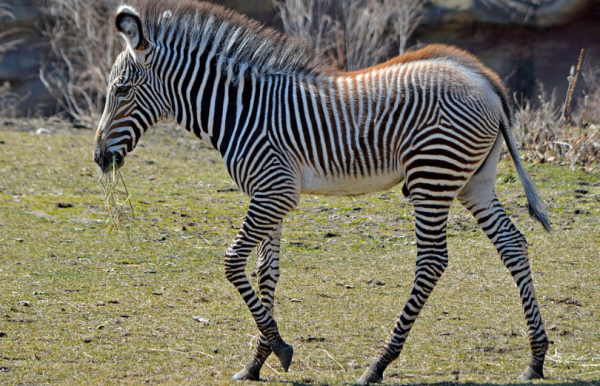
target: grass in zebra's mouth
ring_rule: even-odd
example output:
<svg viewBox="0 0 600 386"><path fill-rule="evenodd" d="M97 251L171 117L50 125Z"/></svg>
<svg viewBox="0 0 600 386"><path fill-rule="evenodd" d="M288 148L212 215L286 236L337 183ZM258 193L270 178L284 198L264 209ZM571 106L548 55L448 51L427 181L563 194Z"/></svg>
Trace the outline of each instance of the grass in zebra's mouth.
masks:
<svg viewBox="0 0 600 386"><path fill-rule="evenodd" d="M111 234L114 231L125 231L129 244L133 244L133 236L137 236L136 229L146 234L135 222L135 211L131 199L132 197L127 188L125 181L121 172L117 165L116 159L113 155L112 164L108 171L102 174L100 180L104 193L104 206L108 215L106 222L107 226L107 234Z"/></svg>

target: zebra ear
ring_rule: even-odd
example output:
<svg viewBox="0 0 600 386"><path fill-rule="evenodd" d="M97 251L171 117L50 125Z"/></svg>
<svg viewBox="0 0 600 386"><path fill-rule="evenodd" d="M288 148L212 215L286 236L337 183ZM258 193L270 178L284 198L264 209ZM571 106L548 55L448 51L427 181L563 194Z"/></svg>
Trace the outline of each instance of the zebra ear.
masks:
<svg viewBox="0 0 600 386"><path fill-rule="evenodd" d="M149 45L144 36L141 19L135 9L129 6L121 6L117 11L115 18L116 29L121 33L131 51L135 53L137 51L144 51Z"/></svg>

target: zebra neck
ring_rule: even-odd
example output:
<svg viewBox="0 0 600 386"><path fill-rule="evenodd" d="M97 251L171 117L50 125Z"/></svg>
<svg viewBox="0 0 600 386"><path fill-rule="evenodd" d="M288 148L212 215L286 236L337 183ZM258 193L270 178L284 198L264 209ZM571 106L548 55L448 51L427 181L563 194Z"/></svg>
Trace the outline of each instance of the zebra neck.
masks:
<svg viewBox="0 0 600 386"><path fill-rule="evenodd" d="M178 123L201 139L208 142L216 149L220 151L226 163L244 152L244 144L264 136L265 122L265 112L259 110L264 108L263 95L265 84L269 82L269 75L260 75L246 64L238 64L224 63L222 55L216 60L208 55L205 61L200 61L196 68L188 70L199 74L191 76L193 83L181 88L174 98L175 106L173 113ZM184 86L189 81L183 80Z"/></svg>

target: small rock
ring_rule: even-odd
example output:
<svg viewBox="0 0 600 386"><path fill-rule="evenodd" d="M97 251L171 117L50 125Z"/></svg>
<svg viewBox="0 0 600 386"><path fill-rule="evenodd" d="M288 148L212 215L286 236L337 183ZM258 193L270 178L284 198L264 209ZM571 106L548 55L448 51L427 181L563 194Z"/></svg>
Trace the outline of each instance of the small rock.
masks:
<svg viewBox="0 0 600 386"><path fill-rule="evenodd" d="M12 240L19 242L24 242L24 239L19 238L15 238Z"/></svg>
<svg viewBox="0 0 600 386"><path fill-rule="evenodd" d="M110 304L119 304L119 301L115 300L111 300L107 302Z"/></svg>
<svg viewBox="0 0 600 386"><path fill-rule="evenodd" d="M91 171L90 170L86 168L82 168L80 171L80 176L91 176L93 175Z"/></svg>
<svg viewBox="0 0 600 386"><path fill-rule="evenodd" d="M156 292L158 291L152 293L152 294L157 296L161 296L162 294L162 292Z"/></svg>
<svg viewBox="0 0 600 386"><path fill-rule="evenodd" d="M47 135L51 135L52 133L51 131L45 128L39 128L36 130L36 134L38 135L43 134Z"/></svg>
<svg viewBox="0 0 600 386"><path fill-rule="evenodd" d="M104 329L105 326L103 325L99 325L95 327L97 328L95 329L99 330Z"/></svg>
<svg viewBox="0 0 600 386"><path fill-rule="evenodd" d="M102 301L98 301L97 304L97 306L106 306L106 303Z"/></svg>
<svg viewBox="0 0 600 386"><path fill-rule="evenodd" d="M291 299L291 302L296 303L300 303L303 301L299 299Z"/></svg>
<svg viewBox="0 0 600 386"><path fill-rule="evenodd" d="M338 237L338 234L331 232L327 232L324 237L325 238L329 238Z"/></svg>
<svg viewBox="0 0 600 386"><path fill-rule="evenodd" d="M20 304L21 305L24 307L31 307L31 306L30 302L26 301L21 301Z"/></svg>
<svg viewBox="0 0 600 386"><path fill-rule="evenodd" d="M208 325L209 325L209 320L206 319L196 315L193 315L192 318L196 321L203 324Z"/></svg>
<svg viewBox="0 0 600 386"><path fill-rule="evenodd" d="M143 272L145 274L154 274L158 273L154 270L148 270Z"/></svg>
<svg viewBox="0 0 600 386"><path fill-rule="evenodd" d="M73 207L73 204L67 203L58 203L56 206L59 208L69 208Z"/></svg>
<svg viewBox="0 0 600 386"><path fill-rule="evenodd" d="M92 339L90 338L84 338L83 341L85 343L91 343L92 341Z"/></svg>
<svg viewBox="0 0 600 386"><path fill-rule="evenodd" d="M588 190L584 189L574 189L575 194L576 193L583 194L588 194Z"/></svg>
<svg viewBox="0 0 600 386"><path fill-rule="evenodd" d="M4 332L0 332L0 337L5 337L8 335Z"/></svg>
<svg viewBox="0 0 600 386"><path fill-rule="evenodd" d="M356 288L354 286L350 285L345 285L343 286L347 289L351 289Z"/></svg>

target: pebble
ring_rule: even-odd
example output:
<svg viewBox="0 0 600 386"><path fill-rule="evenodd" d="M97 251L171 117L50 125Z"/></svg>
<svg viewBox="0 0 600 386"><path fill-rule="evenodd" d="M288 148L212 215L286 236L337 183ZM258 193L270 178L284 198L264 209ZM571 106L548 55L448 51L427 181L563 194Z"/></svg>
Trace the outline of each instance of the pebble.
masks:
<svg viewBox="0 0 600 386"><path fill-rule="evenodd" d="M36 130L36 134L38 135L43 134L47 135L51 135L52 133L51 131L45 128L39 128Z"/></svg>
<svg viewBox="0 0 600 386"><path fill-rule="evenodd" d="M206 319L196 315L193 315L192 318L196 321L203 324L208 325L209 325L209 320Z"/></svg>

